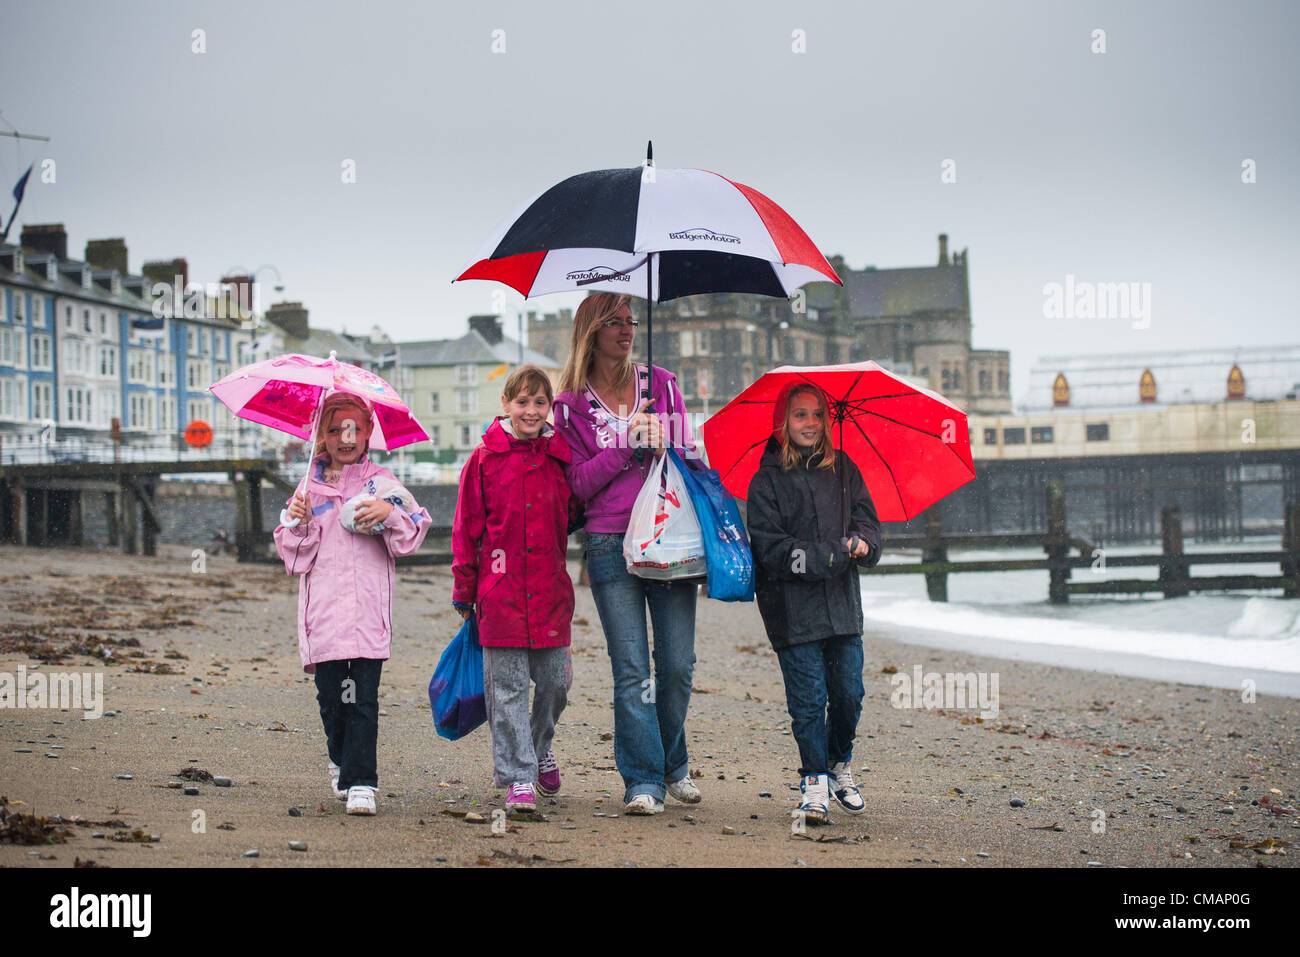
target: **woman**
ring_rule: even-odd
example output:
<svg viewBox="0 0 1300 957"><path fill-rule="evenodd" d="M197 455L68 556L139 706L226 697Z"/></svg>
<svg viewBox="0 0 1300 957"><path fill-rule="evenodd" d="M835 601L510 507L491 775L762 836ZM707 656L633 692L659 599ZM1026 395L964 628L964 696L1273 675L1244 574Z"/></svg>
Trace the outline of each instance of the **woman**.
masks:
<svg viewBox="0 0 1300 957"><path fill-rule="evenodd" d="M554 416L555 428L571 449L572 463L565 469L572 492L585 503L586 555L588 575L610 654L615 688L615 759L624 781L626 814L648 815L662 812L666 795L688 804L698 803L702 796L690 778L684 724L692 688L697 581L654 582L628 574L621 546L652 455L664 455L667 423L681 423L681 434L671 437L694 458L694 446L674 375L661 368L632 367L631 356L636 328L627 297L603 292L585 299L576 310L569 357L561 378ZM654 672L651 676L647 608L654 626Z"/></svg>

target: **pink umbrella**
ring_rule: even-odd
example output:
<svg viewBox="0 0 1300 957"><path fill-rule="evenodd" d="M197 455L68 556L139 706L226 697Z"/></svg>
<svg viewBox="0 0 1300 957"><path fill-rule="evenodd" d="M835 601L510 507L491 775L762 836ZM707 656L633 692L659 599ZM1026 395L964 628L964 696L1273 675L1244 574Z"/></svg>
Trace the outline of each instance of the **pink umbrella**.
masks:
<svg viewBox="0 0 1300 957"><path fill-rule="evenodd" d="M332 351L328 360L297 354L289 354L241 367L209 387L210 391L238 417L265 425L307 441L313 440L318 411L326 395L333 392L347 392L364 398L373 408L373 429L369 445L380 450L391 450L430 438L408 407L386 381L368 370L338 360Z"/></svg>

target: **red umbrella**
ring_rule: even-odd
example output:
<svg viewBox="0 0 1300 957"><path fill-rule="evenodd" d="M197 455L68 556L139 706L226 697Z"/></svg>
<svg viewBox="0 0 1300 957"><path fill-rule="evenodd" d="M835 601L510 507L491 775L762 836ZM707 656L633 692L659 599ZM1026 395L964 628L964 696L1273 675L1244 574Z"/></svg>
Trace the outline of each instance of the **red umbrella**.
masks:
<svg viewBox="0 0 1300 957"><path fill-rule="evenodd" d="M906 521L975 477L966 414L938 393L902 380L872 361L815 367L783 366L765 374L702 425L702 432L710 466L717 469L727 490L744 500L772 430L774 406L783 387L792 382L810 382L823 390L829 403L831 439L835 447L851 457L860 469L881 521Z"/></svg>

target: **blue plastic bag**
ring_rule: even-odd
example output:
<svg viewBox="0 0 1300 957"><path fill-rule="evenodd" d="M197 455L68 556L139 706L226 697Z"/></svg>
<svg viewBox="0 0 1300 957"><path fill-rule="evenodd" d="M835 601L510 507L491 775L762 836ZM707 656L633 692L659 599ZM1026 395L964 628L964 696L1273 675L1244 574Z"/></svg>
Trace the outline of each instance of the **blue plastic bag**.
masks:
<svg viewBox="0 0 1300 957"><path fill-rule="evenodd" d="M711 598L724 601L753 601L755 597L755 580L752 554L739 509L732 495L723 487L717 469L688 468L674 448L667 452L673 459L683 477L703 533L707 563L707 595Z"/></svg>
<svg viewBox="0 0 1300 957"><path fill-rule="evenodd" d="M476 618L472 615L465 622L443 653L428 686L428 691L436 732L440 736L454 741L469 733L487 720L484 693L483 656L478 636Z"/></svg>

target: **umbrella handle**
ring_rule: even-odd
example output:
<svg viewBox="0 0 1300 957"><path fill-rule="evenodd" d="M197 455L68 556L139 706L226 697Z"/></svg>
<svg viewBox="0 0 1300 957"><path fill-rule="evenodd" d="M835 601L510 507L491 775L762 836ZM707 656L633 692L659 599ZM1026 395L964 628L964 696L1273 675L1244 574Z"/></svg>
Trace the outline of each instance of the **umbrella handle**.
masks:
<svg viewBox="0 0 1300 957"><path fill-rule="evenodd" d="M320 412L323 405L326 390L323 389L317 406L312 418L312 422L307 443L308 451L308 459L307 468L294 493L294 497L302 493L310 474L312 462L314 458L314 448ZM289 517L287 508L281 510L280 517L280 526L287 528L293 528L301 524L301 519ZM331 351L331 360L335 358L335 353Z"/></svg>

